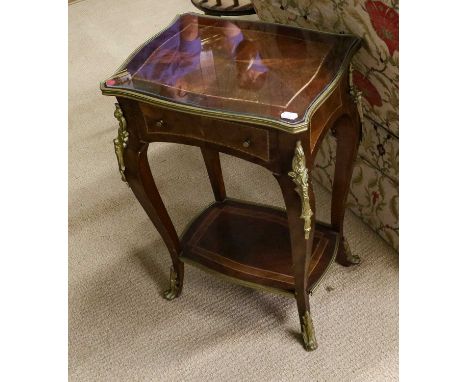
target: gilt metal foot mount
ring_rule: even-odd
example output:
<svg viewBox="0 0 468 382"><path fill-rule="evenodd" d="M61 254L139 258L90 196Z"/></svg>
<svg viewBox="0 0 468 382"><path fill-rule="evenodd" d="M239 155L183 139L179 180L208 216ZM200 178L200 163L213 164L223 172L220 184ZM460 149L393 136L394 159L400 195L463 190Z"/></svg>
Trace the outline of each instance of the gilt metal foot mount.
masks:
<svg viewBox="0 0 468 382"><path fill-rule="evenodd" d="M170 272L170 284L169 289L166 290L163 295L165 299L170 301L174 299L180 295L181 291L180 285L177 274L174 269L174 267L171 267Z"/></svg>
<svg viewBox="0 0 468 382"><path fill-rule="evenodd" d="M308 310L302 318L302 322L303 321L301 326L304 346L305 350L310 351L317 349L318 345L315 337L315 333L311 317L310 316L310 312L309 314Z"/></svg>
<svg viewBox="0 0 468 382"><path fill-rule="evenodd" d="M353 254L346 239L344 238L343 238L341 243L340 244L339 252L336 258L336 262L344 266L352 266L357 265L361 263L361 258L357 255Z"/></svg>
<svg viewBox="0 0 468 382"><path fill-rule="evenodd" d="M351 265L357 265L361 263L361 258L357 255L352 253L352 252L346 239L343 239L343 243L345 256L346 261Z"/></svg>

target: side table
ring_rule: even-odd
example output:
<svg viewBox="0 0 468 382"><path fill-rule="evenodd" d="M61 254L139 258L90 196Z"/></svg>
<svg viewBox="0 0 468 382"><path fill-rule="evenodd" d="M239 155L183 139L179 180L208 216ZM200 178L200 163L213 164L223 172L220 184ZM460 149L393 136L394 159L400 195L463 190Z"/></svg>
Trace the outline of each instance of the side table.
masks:
<svg viewBox="0 0 468 382"><path fill-rule="evenodd" d="M334 260L345 266L359 263L359 257L351 254L343 234L343 224L346 200L360 136L360 95L351 83L350 60L361 41L354 36L321 33L279 25L248 21L223 19L190 13L177 16L167 28L141 45L109 79L101 83L101 93L117 97L115 116L119 122L118 135L114 142L121 177L130 187L165 242L172 260L169 289L163 295L170 301L181 294L184 280L184 264L191 264L240 284L290 296L296 299L305 350L314 350L317 345L310 312L309 296ZM200 147L216 201L203 211L187 228L179 239L153 179L147 157L149 142L173 142ZM286 210L229 199L226 195L218 152L235 156L267 168L277 180L283 195ZM315 200L309 174L322 139L330 128L337 139L337 155L333 186L330 225L315 220Z"/></svg>

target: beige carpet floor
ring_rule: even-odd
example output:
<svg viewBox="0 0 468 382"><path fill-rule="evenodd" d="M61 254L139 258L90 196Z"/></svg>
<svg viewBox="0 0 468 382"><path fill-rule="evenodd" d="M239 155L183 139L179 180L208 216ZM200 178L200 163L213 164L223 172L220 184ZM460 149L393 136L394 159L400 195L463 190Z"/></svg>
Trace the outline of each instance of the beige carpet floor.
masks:
<svg viewBox="0 0 468 382"><path fill-rule="evenodd" d="M100 95L99 81L110 75L135 47L173 18L174 14L192 10L189 0L85 0L69 5L69 372L71 381L392 381L398 380L398 259L393 250L350 212L346 218L346 230L351 248L363 258L362 266L351 268L333 267L311 298L312 314L319 343L318 351L306 352L301 346L299 324L294 300L251 290L224 282L188 266L183 296L169 303L160 296L168 283L169 256L162 241L129 189L120 179L112 144L118 124L113 116L114 99ZM170 144L153 144L148 151L151 165L163 198L179 232L191 218L212 201L211 190L198 148ZM264 169L223 154L222 161L228 194L233 197L283 206L279 188L272 176ZM330 194L316 184L318 217L328 221Z"/></svg>

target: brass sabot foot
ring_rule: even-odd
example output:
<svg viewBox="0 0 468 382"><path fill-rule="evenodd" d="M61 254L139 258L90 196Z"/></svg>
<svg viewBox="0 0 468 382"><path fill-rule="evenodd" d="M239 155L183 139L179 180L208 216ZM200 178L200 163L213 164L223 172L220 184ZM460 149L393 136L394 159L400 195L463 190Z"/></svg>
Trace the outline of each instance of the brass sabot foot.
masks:
<svg viewBox="0 0 468 382"><path fill-rule="evenodd" d="M307 311L303 317L302 320L303 321L302 326L302 333L304 346L305 350L310 351L317 349L318 345L315 337L315 333L310 315L311 314Z"/></svg>
<svg viewBox="0 0 468 382"><path fill-rule="evenodd" d="M361 263L361 259L358 255L352 254L351 250L348 243L346 239L343 239L343 243L345 255L345 258L349 265L357 265Z"/></svg>
<svg viewBox="0 0 468 382"><path fill-rule="evenodd" d="M348 243L346 239L343 238L342 241L341 248L338 250L340 251L337 256L336 261L338 263L343 266L352 266L357 265L361 263L361 259L358 255L352 254L351 250Z"/></svg>
<svg viewBox="0 0 468 382"><path fill-rule="evenodd" d="M166 300L170 301L176 298L177 296L177 292L171 289L165 290L163 295Z"/></svg>
<svg viewBox="0 0 468 382"><path fill-rule="evenodd" d="M180 288L177 275L173 267L171 267L170 272L170 284L169 289L166 290L163 295L165 299L170 301L174 299L180 295Z"/></svg>

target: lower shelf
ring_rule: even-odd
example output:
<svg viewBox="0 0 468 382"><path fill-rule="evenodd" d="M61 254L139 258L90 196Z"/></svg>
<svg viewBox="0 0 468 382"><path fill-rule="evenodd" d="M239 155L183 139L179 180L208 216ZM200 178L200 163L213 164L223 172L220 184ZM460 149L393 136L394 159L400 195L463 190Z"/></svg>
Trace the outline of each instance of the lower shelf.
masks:
<svg viewBox="0 0 468 382"><path fill-rule="evenodd" d="M286 212L278 209L228 199L223 202L214 204L209 207L193 221L182 237L182 261L216 272L244 285L266 289L289 294L294 294L294 282L289 231ZM308 274L308 290L312 290L319 281L336 255L338 239L338 233L334 231L326 224L316 222L311 261Z"/></svg>

